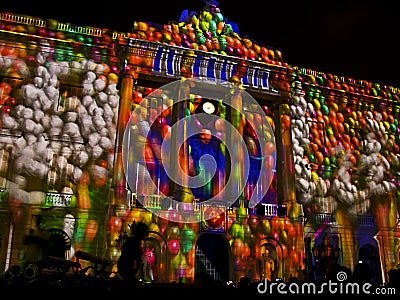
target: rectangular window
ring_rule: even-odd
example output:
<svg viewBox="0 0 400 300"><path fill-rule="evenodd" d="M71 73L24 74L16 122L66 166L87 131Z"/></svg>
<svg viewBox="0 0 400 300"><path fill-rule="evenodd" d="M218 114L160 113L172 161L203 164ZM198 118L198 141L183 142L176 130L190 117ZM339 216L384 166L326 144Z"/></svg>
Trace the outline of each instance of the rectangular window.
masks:
<svg viewBox="0 0 400 300"><path fill-rule="evenodd" d="M21 92L21 88L23 81L21 78L8 77L4 77L0 76L0 109L11 109L18 104L20 98ZM18 125L14 118L10 118L6 120L1 120L0 135L8 136L11 137L15 136L19 137L21 132L18 132Z"/></svg>
<svg viewBox="0 0 400 300"><path fill-rule="evenodd" d="M68 164L66 160L63 156L61 156L54 154L52 158L49 163L49 170L47 178L47 191L56 191L61 192L62 188L68 185L67 175L66 168Z"/></svg>
<svg viewBox="0 0 400 300"><path fill-rule="evenodd" d="M66 111L78 112L81 104L82 94L83 88L82 86L78 86L63 84L61 84L60 89L59 100L58 102L57 111L63 111L68 112Z"/></svg>
<svg viewBox="0 0 400 300"><path fill-rule="evenodd" d="M6 184L9 167L10 163L11 153L7 150L3 148L3 149L0 150L0 191L5 189L6 188Z"/></svg>
<svg viewBox="0 0 400 300"><path fill-rule="evenodd" d="M23 81L21 78L7 77L0 76L0 105L15 105L17 100L20 98L21 88Z"/></svg>

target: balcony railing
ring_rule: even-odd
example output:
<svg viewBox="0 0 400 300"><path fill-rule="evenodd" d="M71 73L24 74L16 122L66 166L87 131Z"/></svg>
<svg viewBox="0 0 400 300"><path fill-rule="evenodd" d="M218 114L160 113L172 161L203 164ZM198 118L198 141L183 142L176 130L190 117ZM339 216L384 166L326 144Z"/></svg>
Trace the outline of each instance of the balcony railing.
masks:
<svg viewBox="0 0 400 300"><path fill-rule="evenodd" d="M45 196L45 201L44 206L49 207L53 206L58 207L69 207L71 206L73 194L58 193L52 192L47 192Z"/></svg>
<svg viewBox="0 0 400 300"><path fill-rule="evenodd" d="M337 224L334 215L329 213L315 213L313 217L313 220L314 224L321 224L330 225Z"/></svg>
<svg viewBox="0 0 400 300"><path fill-rule="evenodd" d="M152 60L151 67L151 72L160 76L175 78L179 78L182 76L181 67L183 64L187 66L195 78L220 83L227 82L236 72L237 65L244 60L237 57L202 51L200 50L191 50L192 55L187 55L189 49L160 43L131 38L126 38L122 46L128 49L127 54L146 58ZM262 90L274 94L279 93L270 84L271 77L277 73L281 74L285 74L286 68L281 66L273 65L267 65L263 63L246 59L246 67L242 81L243 86Z"/></svg>
<svg viewBox="0 0 400 300"><path fill-rule="evenodd" d="M374 217L375 216L369 215L358 215L357 217L359 226L368 227L373 227L375 226Z"/></svg>

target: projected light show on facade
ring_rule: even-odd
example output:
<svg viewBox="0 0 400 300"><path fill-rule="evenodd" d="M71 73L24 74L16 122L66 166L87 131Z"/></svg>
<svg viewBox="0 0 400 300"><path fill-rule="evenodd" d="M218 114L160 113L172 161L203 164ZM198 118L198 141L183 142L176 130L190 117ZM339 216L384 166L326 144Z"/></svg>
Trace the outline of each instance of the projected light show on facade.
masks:
<svg viewBox="0 0 400 300"><path fill-rule="evenodd" d="M214 281L238 283L244 276L250 280L288 281L295 278L308 282L329 280L341 269L356 276L361 264L369 270L371 283L388 284L390 274L399 268L399 247L398 216L400 160L399 88L338 76L287 64L280 50L239 35L236 23L228 22L216 3L211 1L200 12L182 13L176 22L162 24L133 20L131 32L119 32L0 12L0 262L1 272L8 276L20 272L31 282L61 266L64 273L81 274L82 270L98 278L119 276L149 283L195 283L198 276L205 274ZM141 268L126 268L134 261L137 250L141 253Z"/></svg>

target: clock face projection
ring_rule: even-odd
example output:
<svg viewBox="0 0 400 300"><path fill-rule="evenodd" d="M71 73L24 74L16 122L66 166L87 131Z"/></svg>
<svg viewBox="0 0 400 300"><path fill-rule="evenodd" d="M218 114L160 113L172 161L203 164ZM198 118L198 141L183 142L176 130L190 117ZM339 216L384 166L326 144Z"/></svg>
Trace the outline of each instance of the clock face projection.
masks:
<svg viewBox="0 0 400 300"><path fill-rule="evenodd" d="M202 106L204 112L208 114L213 114L215 112L215 108L214 104L211 104L213 103L206 101L208 102L205 102Z"/></svg>
<svg viewBox="0 0 400 300"><path fill-rule="evenodd" d="M225 220L225 213L223 209L216 207L208 207L204 212L204 217L206 221L206 223L210 228L215 229L221 228Z"/></svg>

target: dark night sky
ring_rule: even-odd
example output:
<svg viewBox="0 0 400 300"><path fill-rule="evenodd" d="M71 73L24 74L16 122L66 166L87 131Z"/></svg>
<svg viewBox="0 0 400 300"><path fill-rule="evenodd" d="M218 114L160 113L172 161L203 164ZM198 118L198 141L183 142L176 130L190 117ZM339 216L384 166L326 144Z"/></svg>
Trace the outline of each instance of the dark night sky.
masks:
<svg viewBox="0 0 400 300"><path fill-rule="evenodd" d="M224 17L238 25L240 36L247 36L263 46L270 46L281 49L285 61L290 64L340 76L366 80L400 88L400 52L397 48L399 37L399 14L395 5L396 1L349 0L327 1L243 1L243 4L233 4L233 1L219 0L219 6ZM149 21L157 23L167 23L171 21L178 21L181 13L184 9L199 12L206 6L204 0L140 0L106 0L72 0L66 1L0 0L0 11L26 15L46 19L51 18L66 23L110 29L116 31L127 32L131 30L134 21Z"/></svg>

